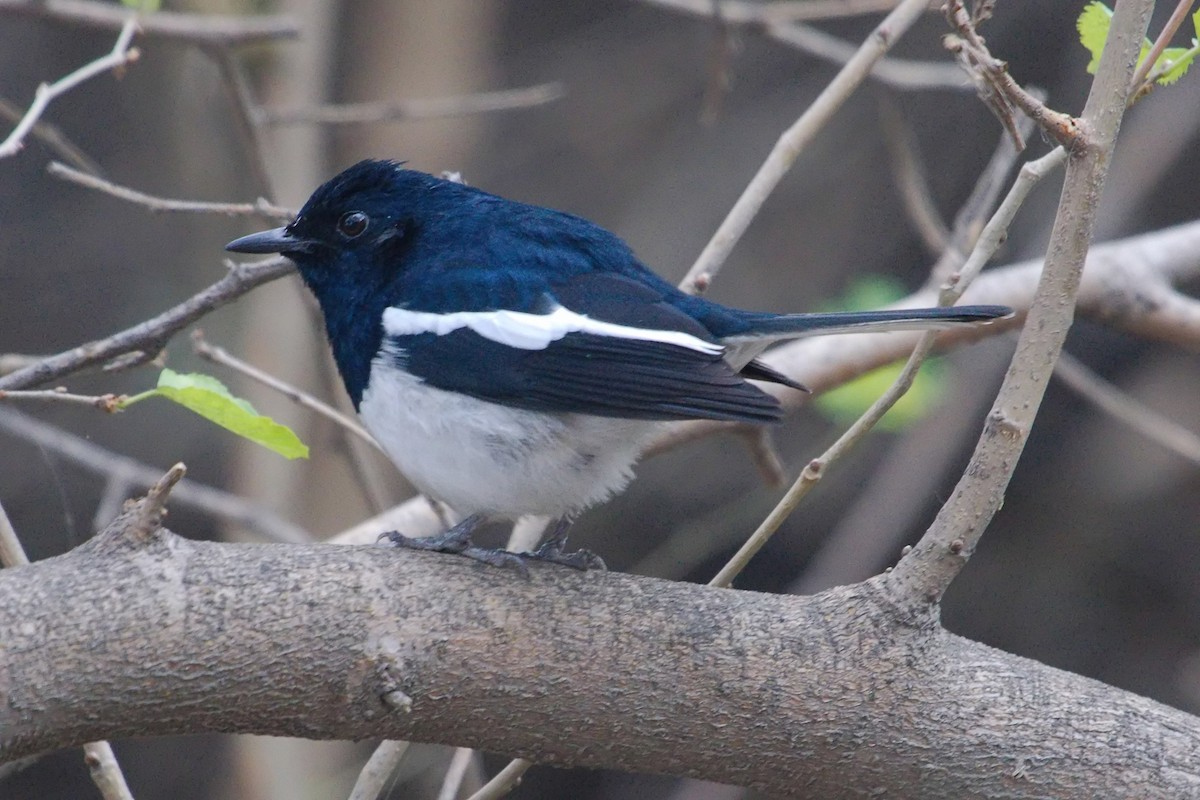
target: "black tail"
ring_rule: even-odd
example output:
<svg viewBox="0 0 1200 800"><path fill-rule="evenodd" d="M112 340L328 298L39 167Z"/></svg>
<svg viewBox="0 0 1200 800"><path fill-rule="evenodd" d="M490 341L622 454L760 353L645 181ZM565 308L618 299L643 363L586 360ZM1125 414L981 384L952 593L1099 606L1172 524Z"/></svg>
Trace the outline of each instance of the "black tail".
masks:
<svg viewBox="0 0 1200 800"><path fill-rule="evenodd" d="M977 324L1011 316L1014 312L1010 307L993 305L974 305L949 307L818 313L805 313L781 315L757 314L749 322L745 332L724 338L729 343L756 341L760 342L839 333L937 329L963 324Z"/></svg>

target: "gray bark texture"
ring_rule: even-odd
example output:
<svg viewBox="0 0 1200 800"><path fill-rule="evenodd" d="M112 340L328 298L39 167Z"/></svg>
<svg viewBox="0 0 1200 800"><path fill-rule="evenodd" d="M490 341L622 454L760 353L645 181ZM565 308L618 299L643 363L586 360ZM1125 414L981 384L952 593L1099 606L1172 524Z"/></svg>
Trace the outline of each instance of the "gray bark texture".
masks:
<svg viewBox="0 0 1200 800"><path fill-rule="evenodd" d="M188 541L160 528L153 500L142 500L93 540L63 556L0 573L0 760L97 739L220 731L342 739L391 738L469 746L546 763L684 775L754 787L775 796L822 798L1200 798L1200 720L1161 704L955 636L938 625L935 605L907 602L888 576L810 597L776 596L606 573L534 567L528 577L454 557L374 547L223 544Z"/></svg>

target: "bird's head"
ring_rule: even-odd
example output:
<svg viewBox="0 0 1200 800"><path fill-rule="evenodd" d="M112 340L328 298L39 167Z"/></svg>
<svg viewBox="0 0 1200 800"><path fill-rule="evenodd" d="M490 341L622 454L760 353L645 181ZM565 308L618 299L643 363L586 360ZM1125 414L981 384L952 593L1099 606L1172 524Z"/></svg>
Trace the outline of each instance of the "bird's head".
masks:
<svg viewBox="0 0 1200 800"><path fill-rule="evenodd" d="M420 227L419 215L429 208L429 196L448 183L423 173L403 169L398 162L365 160L345 170L318 188L307 201L294 220L288 225L239 238L226 245L228 251L253 254L281 253L296 263L305 281L323 301L325 290L350 283L364 288L385 285L403 262L403 255Z"/></svg>

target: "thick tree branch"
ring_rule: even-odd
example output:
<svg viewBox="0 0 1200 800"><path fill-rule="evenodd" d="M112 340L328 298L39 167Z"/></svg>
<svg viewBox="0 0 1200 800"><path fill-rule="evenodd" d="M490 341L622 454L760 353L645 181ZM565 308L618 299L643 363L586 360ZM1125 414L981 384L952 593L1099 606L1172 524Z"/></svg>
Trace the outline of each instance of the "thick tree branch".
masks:
<svg viewBox="0 0 1200 800"><path fill-rule="evenodd" d="M535 761L678 774L752 786L777 796L863 797L885 784L893 797L1176 798L1193 795L1200 783L1200 720L1154 702L953 636L936 626L903 625L874 581L809 598L721 590L614 574L535 568L529 579L444 556L386 549L198 543L150 527L155 507L141 502L99 536L68 555L0 573L0 695L0 758L8 759L104 736L155 735L217 731L350 739L381 737L442 742L522 755Z"/></svg>

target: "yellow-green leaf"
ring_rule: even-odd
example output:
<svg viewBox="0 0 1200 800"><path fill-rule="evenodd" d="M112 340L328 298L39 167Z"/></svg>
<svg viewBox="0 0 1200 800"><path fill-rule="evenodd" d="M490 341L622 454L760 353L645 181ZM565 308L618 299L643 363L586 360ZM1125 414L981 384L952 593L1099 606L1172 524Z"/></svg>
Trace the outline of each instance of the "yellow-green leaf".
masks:
<svg viewBox="0 0 1200 800"><path fill-rule="evenodd" d="M871 404L891 386L903 368L902 364L893 364L872 371L842 386L818 396L814 402L821 411L841 426L850 424L869 408ZM905 429L921 418L937 404L945 389L946 378L943 364L937 360L930 360L923 365L913 384L877 424L878 429L894 432Z"/></svg>
<svg viewBox="0 0 1200 800"><path fill-rule="evenodd" d="M309 451L292 430L257 412L247 401L233 396L221 382L210 376L195 373L181 374L165 368L160 375L156 389L129 400L139 400L149 396L161 396L183 406L222 427L291 459L308 457Z"/></svg>
<svg viewBox="0 0 1200 800"><path fill-rule="evenodd" d="M903 367L900 363L879 368L835 389L820 395L814 401L820 411L840 425L851 424L881 395L886 391L898 376ZM944 391L946 381L945 370L940 360L931 359L926 362L910 388L879 422L877 428L894 432L908 427L933 407ZM867 276L855 281L848 289L836 306L843 309L862 310L884 306L904 296L904 286L899 282L887 276Z"/></svg>
<svg viewBox="0 0 1200 800"><path fill-rule="evenodd" d="M1087 67L1087 73L1095 74L1111 23L1112 11L1101 2L1096 1L1088 4L1080 15L1077 21L1077 28L1081 43L1090 53L1092 57Z"/></svg>
<svg viewBox="0 0 1200 800"><path fill-rule="evenodd" d="M1175 82L1185 74L1197 55L1197 48L1192 48L1173 47L1165 49L1156 64L1156 68L1168 67L1158 78L1157 83L1164 85L1168 85Z"/></svg>

